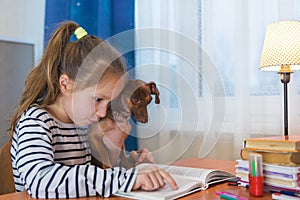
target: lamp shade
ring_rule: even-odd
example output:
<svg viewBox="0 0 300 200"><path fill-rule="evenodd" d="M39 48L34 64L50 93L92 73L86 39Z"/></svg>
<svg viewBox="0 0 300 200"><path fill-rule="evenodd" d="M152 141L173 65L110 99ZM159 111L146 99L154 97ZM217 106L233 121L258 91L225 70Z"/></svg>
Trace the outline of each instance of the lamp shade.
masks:
<svg viewBox="0 0 300 200"><path fill-rule="evenodd" d="M274 22L267 26L267 28L264 42L260 64L260 70L278 71L282 70L283 66L290 68L286 70L300 70L300 21L280 21L278 22Z"/></svg>

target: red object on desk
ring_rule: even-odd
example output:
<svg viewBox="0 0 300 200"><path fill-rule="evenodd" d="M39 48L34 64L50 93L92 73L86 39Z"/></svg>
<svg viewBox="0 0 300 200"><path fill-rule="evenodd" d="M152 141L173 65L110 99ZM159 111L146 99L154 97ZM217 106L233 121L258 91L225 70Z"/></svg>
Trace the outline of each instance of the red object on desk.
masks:
<svg viewBox="0 0 300 200"><path fill-rule="evenodd" d="M263 196L263 176L254 177L254 176L249 175L249 191L251 195L258 197Z"/></svg>

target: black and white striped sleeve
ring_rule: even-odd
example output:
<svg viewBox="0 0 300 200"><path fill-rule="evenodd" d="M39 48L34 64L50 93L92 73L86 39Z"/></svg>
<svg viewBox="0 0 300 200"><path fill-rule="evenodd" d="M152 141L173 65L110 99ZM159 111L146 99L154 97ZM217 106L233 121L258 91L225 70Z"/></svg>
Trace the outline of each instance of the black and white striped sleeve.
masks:
<svg viewBox="0 0 300 200"><path fill-rule="evenodd" d="M19 122L17 137L17 142L14 143L14 149L17 149L15 157L16 167L21 180L29 194L36 198L68 198L99 195L106 197L119 191L130 191L135 181L137 172L135 168L126 171L126 170L122 168L102 169L92 165L79 165L69 166L59 163L54 162L54 153L52 142L52 137L49 129L43 121L29 118L26 118Z"/></svg>

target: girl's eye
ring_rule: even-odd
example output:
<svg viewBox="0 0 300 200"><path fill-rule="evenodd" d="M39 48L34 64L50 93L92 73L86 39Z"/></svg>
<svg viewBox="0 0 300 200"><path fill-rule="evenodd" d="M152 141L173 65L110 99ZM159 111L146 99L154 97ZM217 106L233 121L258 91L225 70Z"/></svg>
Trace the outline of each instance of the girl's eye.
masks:
<svg viewBox="0 0 300 200"><path fill-rule="evenodd" d="M97 102L99 102L104 99L101 98L97 98L96 96L95 101Z"/></svg>

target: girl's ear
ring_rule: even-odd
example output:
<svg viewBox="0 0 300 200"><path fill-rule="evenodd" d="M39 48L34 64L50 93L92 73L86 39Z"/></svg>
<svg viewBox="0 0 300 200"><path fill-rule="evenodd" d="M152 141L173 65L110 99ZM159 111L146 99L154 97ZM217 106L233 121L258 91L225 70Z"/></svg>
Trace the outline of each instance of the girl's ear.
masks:
<svg viewBox="0 0 300 200"><path fill-rule="evenodd" d="M73 86L73 80L69 78L66 74L62 74L59 79L59 86L62 93L67 92L71 90Z"/></svg>

